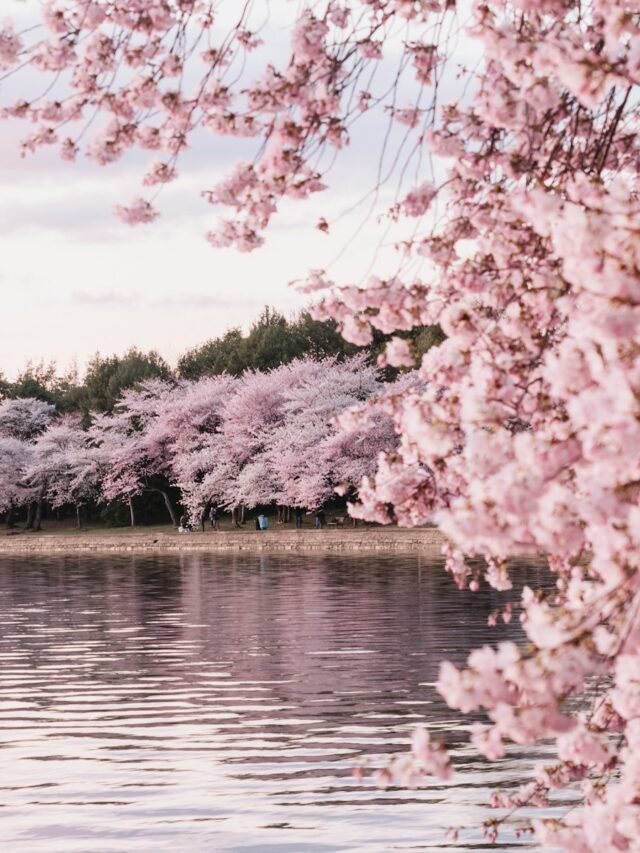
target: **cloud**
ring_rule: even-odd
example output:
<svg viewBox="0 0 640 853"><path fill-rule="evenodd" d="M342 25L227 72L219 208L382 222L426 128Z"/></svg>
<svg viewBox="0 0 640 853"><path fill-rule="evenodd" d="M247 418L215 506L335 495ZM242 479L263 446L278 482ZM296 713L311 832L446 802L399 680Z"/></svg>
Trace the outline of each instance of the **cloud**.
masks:
<svg viewBox="0 0 640 853"><path fill-rule="evenodd" d="M0 234L7 235L48 233L63 236L67 240L99 242L114 244L134 241L151 228L142 226L132 228L119 221L113 212L116 204L126 205L137 195L145 195L136 184L135 176L128 172L121 174L113 172L111 180L105 180L106 176L83 177L78 174L57 175L55 180L41 180L27 174L18 182L0 182L2 189L2 203L0 207ZM204 233L214 220L211 208L200 196L200 187L193 186L194 177L183 183L168 186L154 203L161 213L163 222L183 225L188 224Z"/></svg>
<svg viewBox="0 0 640 853"><path fill-rule="evenodd" d="M172 296L167 296L162 299L151 301L148 306L152 308L167 309L165 308L191 310L195 308L211 308L223 310L237 309L245 307L247 301L246 297L242 298L232 298L213 294L193 293L183 292L178 295Z"/></svg>
<svg viewBox="0 0 640 853"><path fill-rule="evenodd" d="M113 291L92 292L80 291L74 291L71 296L71 301L77 305L122 307L136 305L139 300L138 294L130 294L120 293Z"/></svg>
<svg viewBox="0 0 640 853"><path fill-rule="evenodd" d="M121 292L109 289L96 291L76 290L72 293L70 299L72 303L79 306L125 308L137 308L149 311L173 311L180 310L190 312L196 309L217 309L221 311L232 311L245 308L247 304L247 296L229 297L213 293L191 292L184 292L155 299L146 294Z"/></svg>

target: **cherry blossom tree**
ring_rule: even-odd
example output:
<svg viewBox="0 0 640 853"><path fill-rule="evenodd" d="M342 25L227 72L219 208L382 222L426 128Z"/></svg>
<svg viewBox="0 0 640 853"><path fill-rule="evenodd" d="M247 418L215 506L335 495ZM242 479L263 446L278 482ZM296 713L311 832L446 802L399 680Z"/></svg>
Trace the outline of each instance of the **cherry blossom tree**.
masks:
<svg viewBox="0 0 640 853"><path fill-rule="evenodd" d="M25 441L31 441L46 429L51 423L55 416L55 409L53 405L34 398L25 398L21 399L8 399L0 402L0 435L4 438L13 438Z"/></svg>
<svg viewBox="0 0 640 853"><path fill-rule="evenodd" d="M337 491L356 499L362 490L367 495L370 481L385 465L388 457L398 449L398 433L394 419L396 401L398 397L406 398L409 393L417 394L425 384L418 371L410 371L400 376L394 383L374 387L364 406L352 404L339 414L336 420L338 428L331 431L323 442L322 453L330 472L329 476L333 483L338 484ZM355 517L366 515L359 503L349 503L350 514Z"/></svg>
<svg viewBox="0 0 640 853"><path fill-rule="evenodd" d="M349 434L336 428L336 420L348 410L382 392L382 385L377 368L367 365L363 355L340 362L330 359L311 363L312 374L300 376L301 381L286 385L280 424L273 430L264 453L258 463L259 469L253 480L271 483L272 499L281 504L315 509L321 506L335 494L337 486L344 491L359 484L365 474L374 474L378 453L392 449L397 442L391 418L379 417L373 422L360 422Z"/></svg>
<svg viewBox="0 0 640 853"><path fill-rule="evenodd" d="M170 447L171 480L180 489L182 501L191 518L203 525L208 509L213 502L222 502L224 489L235 469L234 460L222 438L221 429L226 405L237 389L237 380L226 375L181 384L165 403L154 426L155 435L162 433L167 436Z"/></svg>
<svg viewBox="0 0 640 853"><path fill-rule="evenodd" d="M373 474L378 453L391 448L396 440L391 416L380 411L374 423L356 414L357 425L349 436L338 437L337 417L384 389L377 367L367 366L364 355L343 361L302 359L265 373L249 372L239 379L223 376L171 383L160 380L144 381L137 389L124 392L111 415L97 414L87 436L78 436L76 466L90 481L95 471L103 498L129 500L135 495L151 491L160 492L172 508L172 521L176 518L168 489L179 488L182 503L193 520L201 523L212 502L228 508L273 504L317 507L334 495L338 485L356 486L364 473ZM61 425L52 433L53 440L74 439L68 428ZM56 478L61 495L68 494L67 470Z"/></svg>
<svg viewBox="0 0 640 853"><path fill-rule="evenodd" d="M55 406L34 398L8 399L0 402L0 511L7 512L7 526L13 526L13 510L26 504L30 507L26 527L39 529L42 504L42 493L28 481L27 474L34 455L35 442L42 433L52 422L55 416ZM32 514L34 501L36 505L35 520Z"/></svg>
<svg viewBox="0 0 640 853"><path fill-rule="evenodd" d="M226 450L227 457L233 468L223 495L223 502L229 506L243 504L249 507L280 502L279 476L269 461L268 454L277 433L283 423L287 398L294 388L315 375L316 365L310 360L298 360L266 373L250 371L244 374L233 397L226 404L220 438Z"/></svg>
<svg viewBox="0 0 640 853"><path fill-rule="evenodd" d="M438 687L451 705L464 711L486 711L490 725L474 729L474 743L490 759L501 756L505 743L555 738L558 758L520 791L498 800L496 805L544 804L551 790L579 784L582 803L563 818L533 821L540 841L572 851L635 850L640 832L639 709L640 697L638 443L640 432L640 266L639 157L640 10L635 0L474 0L458 9L455 0L346 0L298 4L289 55L274 55L257 75L251 52L260 49L262 3L233 4L234 19L226 30L215 19L224 4L184 0L64 0L44 6L43 29L22 32L8 24L0 34L0 64L10 76L26 65L47 76L43 89L6 105L3 114L32 123L24 151L53 143L70 159L81 149L99 163L113 162L134 146L158 152L142 183L157 188L177 176L177 162L198 130L256 139L256 155L204 194L207 200L231 211L208 236L213 245L255 249L283 199L302 199L325 189L331 153L346 147L356 118L377 109L405 133L396 161L399 177L415 176L386 214L407 230L398 244L397 274L336 288L323 270L310 273L306 289L326 292L316 314L336 318L348 340L365 345L376 328L389 335L438 322L448 338L418 365L425 384L388 397L387 408L400 440L361 489L361 516L408 525L434 518L451 540L446 565L460 585L487 583L508 592L508 555L544 551L558 582L552 592L525 590L519 606L530 649L507 645L474 651L464 671L444 663ZM411 753L388 772L413 782L425 772L444 776L452 772L440 748L418 732ZM150 223L157 215L152 198L138 198L117 211L127 223ZM387 363L411 366L412 350L400 333L387 346ZM456 45L473 38L478 61L454 69ZM452 76L461 84L452 103L442 97ZM378 169L371 181L378 189L385 175ZM497 820L486 827L490 840L497 835ZM396 59L390 76L376 71ZM63 92L52 98L53 76Z"/></svg>
<svg viewBox="0 0 640 853"><path fill-rule="evenodd" d="M0 437L0 512L8 513L7 525L11 526L13 509L24 505L33 499L33 490L25 483L24 478L32 452L32 446L26 442L14 437Z"/></svg>
<svg viewBox="0 0 640 853"><path fill-rule="evenodd" d="M144 381L139 388L125 391L118 402L112 415L96 415L91 431L93 441L100 459L102 496L108 500L120 499L127 502L130 508L132 525L135 520L132 498L144 492L159 494L163 499L172 524L178 527L178 518L170 493L171 459L170 450L173 434L158 426L159 414L165 405L176 393L176 389L172 383L157 379Z"/></svg>
<svg viewBox="0 0 640 853"><path fill-rule="evenodd" d="M94 450L90 434L84 429L78 417L67 416L50 425L37 439L24 474L25 481L38 497L38 507L35 528L39 530L42 501L46 500L54 508L69 504L75 504L78 528L81 524L81 507L98 496L101 470L98 457Z"/></svg>
<svg viewBox="0 0 640 853"><path fill-rule="evenodd" d="M205 430L183 427L174 445L176 480L192 517L197 519L213 501L227 507L277 504L287 506L317 507L334 494L336 486L349 477L345 465L338 480L332 470L340 458L338 446L329 451L328 441L336 431L334 419L348 407L363 401L382 387L375 368L365 366L363 356L337 363L333 358L317 361L309 359L298 360L265 373L247 372L240 380L218 379L195 382L190 393L193 399L207 401L217 416ZM387 419L385 450L392 446L394 439L391 422ZM370 444L368 474L374 471L377 448ZM180 406L188 406L188 399L182 398ZM356 483L360 477L352 477L349 482Z"/></svg>

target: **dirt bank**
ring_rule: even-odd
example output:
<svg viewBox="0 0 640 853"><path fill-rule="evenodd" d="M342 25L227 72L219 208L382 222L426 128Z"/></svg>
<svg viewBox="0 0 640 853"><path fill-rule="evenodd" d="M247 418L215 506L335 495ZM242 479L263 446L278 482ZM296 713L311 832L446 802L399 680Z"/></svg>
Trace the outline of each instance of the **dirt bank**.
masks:
<svg viewBox="0 0 640 853"><path fill-rule="evenodd" d="M182 534L175 532L125 532L113 531L84 533L83 531L51 534L22 533L0 536L0 554L36 553L156 551L249 552L376 552L412 552L439 549L444 541L442 534L436 528L423 528L411 530L376 528L355 528L357 529L290 530L192 533Z"/></svg>

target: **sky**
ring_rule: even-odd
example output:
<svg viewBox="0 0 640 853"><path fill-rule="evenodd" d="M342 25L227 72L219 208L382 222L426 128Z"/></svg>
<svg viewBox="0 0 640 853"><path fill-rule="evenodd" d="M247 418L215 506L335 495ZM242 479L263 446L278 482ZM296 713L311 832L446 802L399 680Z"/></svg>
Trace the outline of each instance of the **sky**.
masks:
<svg viewBox="0 0 640 853"><path fill-rule="evenodd" d="M113 217L113 207L142 194L140 182L151 152L136 152L105 168L81 158L77 164L64 163L52 149L21 159L17 143L31 128L15 121L0 124L0 371L12 379L30 361L56 361L61 371L75 363L81 371L93 353L121 353L131 346L157 350L173 364L181 353L234 326L248 327L267 303L289 316L309 303L309 297L296 292L288 283L304 276L309 269L325 268L340 283L362 282L374 259L377 274L395 270L390 248L378 249L382 239L387 246L393 238L369 211L368 201L355 207L374 183L380 150L388 119L380 113L365 120L327 179L331 189L304 202L285 202L270 228L266 246L250 254L212 248L203 237L216 221L216 213L199 194L226 175L240 156L251 159L245 143L202 133L179 165L180 179L164 188L155 205L163 216L154 223L131 228ZM0 104L23 95L24 80L0 85ZM383 192L376 213L394 200L397 184L390 184ZM286 25L275 16L274 28L282 44L289 40ZM329 236L314 228L321 215L333 223ZM26 16L33 14L34 0L20 6ZM255 60L264 64L270 57L262 53Z"/></svg>
<svg viewBox="0 0 640 853"><path fill-rule="evenodd" d="M303 276L308 269L323 268L346 244L350 247L334 270L344 281L359 276L371 259L371 247L378 230L373 222L354 243L349 239L364 219L363 209L344 218L334 233L327 236L313 227L319 218L349 208L366 189L366 175L353 171L338 189L307 202L286 204L274 223L264 247L250 254L212 248L203 237L216 221L216 214L198 194L221 178L232 164L214 136L207 139L208 152L198 152L192 163L186 157L181 180L164 188L157 205L163 217L152 224L131 228L113 217L113 206L137 196L143 167L117 164L107 167L67 164L48 151L23 160L18 153L18 128L11 128L0 140L0 277L2 325L0 340L0 370L11 378L30 360L55 360L62 368L75 361L81 369L93 352L121 352L133 345L145 350L155 348L172 362L185 350L238 324L246 329L267 303L288 315L309 303L309 297L297 293L288 283Z"/></svg>
<svg viewBox="0 0 640 853"><path fill-rule="evenodd" d="M247 327L267 303L288 314L308 303L309 297L298 294L287 283L324 264L349 236L345 226L336 237L327 237L312 226L328 205L315 201L305 205L309 213L289 204L272 228L266 246L250 254L212 248L203 238L216 216L199 197L199 190L211 184L212 175L196 168L179 183L163 192L158 205L164 217L150 225L130 228L112 217L113 204L126 202L135 194L137 178L116 166L95 174L52 159L47 170L20 160L4 138L1 151L3 163L0 197L0 282L3 323L0 339L0 370L11 377L29 360L56 360L62 367L76 360L80 369L93 352L121 352L130 346L158 350L172 362L183 351L235 325ZM341 264L342 271L357 275L370 256L361 238ZM350 187L332 195L331 206L343 206L355 199Z"/></svg>

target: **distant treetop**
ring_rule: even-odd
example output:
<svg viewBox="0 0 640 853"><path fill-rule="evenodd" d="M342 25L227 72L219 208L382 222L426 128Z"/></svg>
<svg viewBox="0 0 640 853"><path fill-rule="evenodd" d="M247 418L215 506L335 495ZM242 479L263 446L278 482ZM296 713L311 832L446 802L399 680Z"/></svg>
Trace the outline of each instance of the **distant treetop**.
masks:
<svg viewBox="0 0 640 853"><path fill-rule="evenodd" d="M59 413L80 412L86 416L90 412L111 412L116 402L126 390L139 387L141 382L151 379L196 379L224 374L237 377L249 370L264 372L304 357L316 359L335 358L342 361L358 353L365 353L373 366L386 346L390 336L377 332L371 346L361 347L347 342L340 334L334 320L318 321L305 309L289 320L273 307L265 306L246 334L237 326L180 355L175 371L160 354L153 350L144 352L133 346L122 355L113 354L106 357L97 352L90 360L83 379L74 367L60 374L54 362L28 362L13 383L0 374L0 400L32 398L54 405ZM439 326L417 327L406 335L414 354L418 357L444 338ZM387 366L382 375L389 380L397 378L398 370Z"/></svg>

